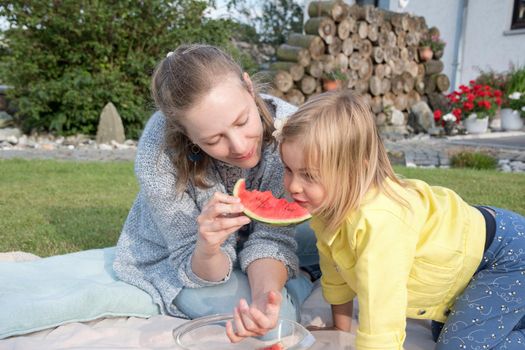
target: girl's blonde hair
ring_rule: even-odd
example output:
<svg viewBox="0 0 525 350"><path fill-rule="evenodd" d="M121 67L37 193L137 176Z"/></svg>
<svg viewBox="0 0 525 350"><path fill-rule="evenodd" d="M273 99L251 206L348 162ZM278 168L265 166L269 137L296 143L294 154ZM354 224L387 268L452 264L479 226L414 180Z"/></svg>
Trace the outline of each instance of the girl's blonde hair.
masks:
<svg viewBox="0 0 525 350"><path fill-rule="evenodd" d="M305 166L311 173L312 179L322 185L326 192L326 198L315 213L325 224L329 233L340 227L349 212L358 208L369 189L377 188L404 205L409 205L402 198L394 193L385 182L387 178L402 185L404 184L396 177L377 129L374 118L368 104L348 90L323 93L313 97L288 119L283 127L281 135L281 145L287 142L297 142L303 150Z"/></svg>
<svg viewBox="0 0 525 350"><path fill-rule="evenodd" d="M189 181L199 188L206 188L212 186L208 181L208 171L212 158L200 150L201 158L195 162L187 158L195 147L187 136L181 121L185 117L185 113L201 101L204 96L226 77L233 76L239 78L239 84L248 90L248 86L243 78L243 71L240 65L229 55L217 47L201 44L181 45L158 64L153 74L151 87L152 95L156 105L165 116L167 124L165 135L166 146L170 152L178 176L176 188L177 192L182 192L187 188ZM271 135L274 129L273 124L273 118L265 102L259 94L259 85L254 81L253 88L254 98L262 120L263 128L263 141L264 145L275 142Z"/></svg>

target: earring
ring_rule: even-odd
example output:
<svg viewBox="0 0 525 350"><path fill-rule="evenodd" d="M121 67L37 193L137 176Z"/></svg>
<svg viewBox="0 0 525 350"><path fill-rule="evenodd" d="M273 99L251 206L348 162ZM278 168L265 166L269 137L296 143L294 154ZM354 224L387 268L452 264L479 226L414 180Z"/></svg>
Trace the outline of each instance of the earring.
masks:
<svg viewBox="0 0 525 350"><path fill-rule="evenodd" d="M203 157L203 155L201 149L196 144L192 144L190 147L189 152L187 155L188 159L194 163L200 161Z"/></svg>

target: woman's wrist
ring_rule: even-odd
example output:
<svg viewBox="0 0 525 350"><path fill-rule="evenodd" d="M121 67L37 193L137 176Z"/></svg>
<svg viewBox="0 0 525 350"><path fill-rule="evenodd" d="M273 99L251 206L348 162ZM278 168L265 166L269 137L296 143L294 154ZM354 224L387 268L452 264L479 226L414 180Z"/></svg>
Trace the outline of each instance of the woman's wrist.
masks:
<svg viewBox="0 0 525 350"><path fill-rule="evenodd" d="M262 259L258 259L254 261L248 266L247 271L252 291L252 296L253 300L260 300L265 298L270 291L274 291L281 292L281 290L284 286L288 277L287 271L285 265L280 261L269 258ZM268 276L273 276L273 278L268 278Z"/></svg>
<svg viewBox="0 0 525 350"><path fill-rule="evenodd" d="M208 260L224 254L220 248L220 245L216 245L202 244L201 242L197 241L196 248L195 246L194 256L196 255L200 258L198 259L203 259Z"/></svg>
<svg viewBox="0 0 525 350"><path fill-rule="evenodd" d="M202 279L209 281L221 281L228 275L230 263L229 262L229 258L220 248L216 251L202 251L197 246L193 254L191 263L193 272Z"/></svg>

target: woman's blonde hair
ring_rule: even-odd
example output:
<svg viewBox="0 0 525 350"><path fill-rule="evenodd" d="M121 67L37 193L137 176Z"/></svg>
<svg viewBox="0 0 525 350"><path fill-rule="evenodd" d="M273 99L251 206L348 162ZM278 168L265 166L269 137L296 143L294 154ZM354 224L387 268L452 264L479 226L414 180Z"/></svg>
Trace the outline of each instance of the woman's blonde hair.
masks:
<svg viewBox="0 0 525 350"><path fill-rule="evenodd" d="M394 193L384 181L388 178L397 183L403 184L395 175L375 123L374 117L368 105L359 97L348 91L348 90L323 93L313 97L288 119L283 127L281 135L281 145L287 142L297 142L303 150L305 167L310 170L314 180L323 186L326 192L325 199L315 214L324 221L329 233L340 227L349 212L358 208L369 189L376 188L383 190L392 198L406 205L406 201Z"/></svg>
<svg viewBox="0 0 525 350"><path fill-rule="evenodd" d="M197 161L190 160L188 156L195 147L187 136L181 121L185 117L185 113L197 104L207 93L228 76L234 76L238 78L241 85L248 90L248 86L243 78L243 71L240 65L229 55L217 47L203 44L181 45L158 64L153 74L151 88L153 98L158 109L164 114L167 124L165 135L166 147L171 151L173 163L177 170L177 180L176 191L181 192L187 188L189 181L199 188L207 188L213 184L208 183L208 170L212 158L203 152ZM259 85L254 81L253 88L254 98L262 120L263 128L263 142L266 144L274 142L271 135L274 129L273 124L273 118L266 104L259 94Z"/></svg>

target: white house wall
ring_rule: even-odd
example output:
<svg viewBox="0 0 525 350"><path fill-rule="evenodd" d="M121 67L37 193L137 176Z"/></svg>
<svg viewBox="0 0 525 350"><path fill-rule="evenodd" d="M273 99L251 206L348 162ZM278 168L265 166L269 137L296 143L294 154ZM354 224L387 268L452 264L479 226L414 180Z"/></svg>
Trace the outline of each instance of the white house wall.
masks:
<svg viewBox="0 0 525 350"><path fill-rule="evenodd" d="M478 74L476 67L486 70L490 68L498 72L508 70L511 63L521 65L525 65L525 31L521 30L521 34L509 35L511 20L513 0L470 0L467 13L468 20L465 35L465 42L463 68L461 73L462 81L467 83L470 79L474 79Z"/></svg>

